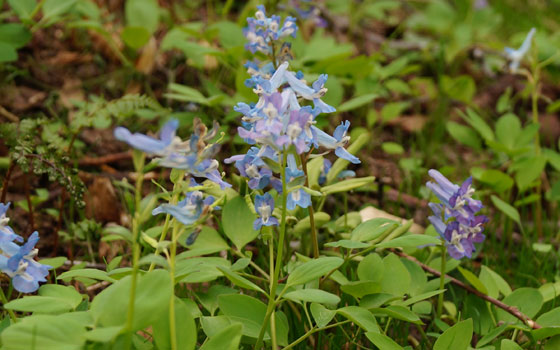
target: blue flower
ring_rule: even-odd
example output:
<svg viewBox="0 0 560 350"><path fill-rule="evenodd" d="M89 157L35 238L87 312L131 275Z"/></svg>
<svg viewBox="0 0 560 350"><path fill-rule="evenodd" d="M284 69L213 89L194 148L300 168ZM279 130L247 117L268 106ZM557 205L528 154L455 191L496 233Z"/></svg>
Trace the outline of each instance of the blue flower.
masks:
<svg viewBox="0 0 560 350"><path fill-rule="evenodd" d="M39 286L39 282L45 282L48 271L52 267L38 263L34 258L38 252L35 246L39 239L39 234L35 230L24 245L20 246L12 242L8 242L1 245L2 251L0 255L0 270L11 278L14 288L18 291L24 293L30 293L36 291Z"/></svg>
<svg viewBox="0 0 560 350"><path fill-rule="evenodd" d="M248 26L243 29L243 33L249 42L244 47L253 53L259 51L269 55L272 51L271 46L271 42L277 40L290 36L295 37L297 30L296 19L290 16L286 17L281 27L280 24L281 20L279 16L274 15L270 17L266 16L265 6L259 5L254 18L252 17L247 18Z"/></svg>
<svg viewBox="0 0 560 350"><path fill-rule="evenodd" d="M316 138L315 141L317 145L330 149L335 149L335 153L338 157L350 161L351 163L358 164L362 162L355 156L351 154L344 148L349 141L351 137L347 135L347 131L350 125L350 121L346 121L341 123L335 130L335 131L332 137L323 131L315 127L313 127L316 134Z"/></svg>
<svg viewBox="0 0 560 350"><path fill-rule="evenodd" d="M175 133L179 124L176 119L170 119L162 128L160 132L160 138L158 139L139 133L132 134L127 128L121 127L114 128L114 136L119 140L127 143L134 148L151 155L156 155L163 156L167 154L168 150L175 138Z"/></svg>
<svg viewBox="0 0 560 350"><path fill-rule="evenodd" d="M241 175L249 179L248 184L251 189L256 189L260 190L269 185L272 177L272 170L266 166L266 164L261 157L265 156L267 147L260 149L256 147L252 147L246 154L233 156L223 161L228 164L234 162L236 167Z"/></svg>
<svg viewBox="0 0 560 350"><path fill-rule="evenodd" d="M9 208L10 203L4 204L0 202L0 249L2 249L1 246L2 243L10 242L14 241L23 242L23 238L20 236L14 233L13 229L8 225L10 219L7 217L6 213Z"/></svg>
<svg viewBox="0 0 560 350"><path fill-rule="evenodd" d="M428 173L436 182L427 182L427 187L437 196L441 203L428 203L434 215L428 218L436 230L444 240L450 256L456 259L460 259L464 257L471 258L475 250L475 243L480 243L484 241L485 237L483 233L484 229L484 225L488 220L486 216L482 215L474 215L483 207L480 201L472 199L474 192L472 185L472 178L467 179L461 186L454 184L436 170L432 169Z"/></svg>
<svg viewBox="0 0 560 350"><path fill-rule="evenodd" d="M536 32L536 28L532 28L528 33L525 39L519 49L515 49L508 47L505 48L506 56L510 61L509 68L511 72L515 73L518 71L520 64L522 60L529 50L531 46L532 40Z"/></svg>
<svg viewBox="0 0 560 350"><path fill-rule="evenodd" d="M299 188L289 192L287 199L287 209L292 210L298 206L302 208L308 208L311 204L311 195L301 188ZM288 182L294 181L298 178L305 176L304 172L298 168L295 159L293 155L289 155L287 160L288 166L286 169L286 177Z"/></svg>
<svg viewBox="0 0 560 350"><path fill-rule="evenodd" d="M194 131L189 140L183 142L178 138L167 148L165 152L159 155L160 157L155 160L158 165L166 167L184 170L189 174L196 177L204 177L216 183L223 189L227 187L231 187L231 185L223 181L220 171L218 170L219 164L217 160L211 158L215 156L219 149L220 145L216 143L207 143L217 135L219 126L215 121L213 127L209 132L205 125L197 118L193 121L193 127Z"/></svg>
<svg viewBox="0 0 560 350"><path fill-rule="evenodd" d="M256 195L255 200L254 206L257 213L259 217L255 220L253 226L255 230L260 230L262 226L278 226L279 224L278 220L272 215L274 208L274 200L268 192L263 195Z"/></svg>
<svg viewBox="0 0 560 350"><path fill-rule="evenodd" d="M163 213L170 214L177 220L187 226L194 224L200 218L202 214L209 211L209 207L214 201L214 197L210 196L204 199L202 191L193 191L187 193L185 198L176 205L168 204L163 204L159 206L152 211L153 216Z"/></svg>

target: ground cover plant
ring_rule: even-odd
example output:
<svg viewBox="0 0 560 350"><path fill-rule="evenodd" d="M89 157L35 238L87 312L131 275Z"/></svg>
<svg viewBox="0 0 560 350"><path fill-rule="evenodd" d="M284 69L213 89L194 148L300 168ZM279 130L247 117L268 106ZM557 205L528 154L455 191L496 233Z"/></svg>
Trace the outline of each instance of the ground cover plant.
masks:
<svg viewBox="0 0 560 350"><path fill-rule="evenodd" d="M0 91L0 303L0 349L437 349L560 349L559 209L560 193L560 118L558 5L554 2L500 0L406 1L397 0L244 2L139 0L0 0Z"/></svg>

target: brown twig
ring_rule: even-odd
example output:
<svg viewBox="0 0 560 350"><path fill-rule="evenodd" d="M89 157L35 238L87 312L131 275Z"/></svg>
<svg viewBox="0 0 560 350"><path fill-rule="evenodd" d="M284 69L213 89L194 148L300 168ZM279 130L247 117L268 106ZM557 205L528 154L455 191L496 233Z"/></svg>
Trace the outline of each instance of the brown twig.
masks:
<svg viewBox="0 0 560 350"><path fill-rule="evenodd" d="M30 231L33 232L35 227L34 220L34 216L33 207L31 199L29 182L29 178L28 174L25 174L24 178L25 184L24 183L25 188L24 188L26 200L27 202L29 217L29 222L31 229Z"/></svg>
<svg viewBox="0 0 560 350"><path fill-rule="evenodd" d="M19 122L19 118L14 114L9 111L2 106L0 106L0 115L4 116L7 119L13 122Z"/></svg>
<svg viewBox="0 0 560 350"><path fill-rule="evenodd" d="M79 166L96 166L119 161L132 158L132 153L129 151L125 152L122 152L99 157L83 157L79 162Z"/></svg>
<svg viewBox="0 0 560 350"><path fill-rule="evenodd" d="M520 320L532 329L538 329L542 327L515 307L508 305L481 292L455 278L448 275L444 276L450 280L450 282L483 299L491 303L501 309L509 313ZM408 254L392 249L393 253L405 258L417 264L424 270L438 277L442 276L440 272L424 264Z"/></svg>
<svg viewBox="0 0 560 350"><path fill-rule="evenodd" d="M0 203L5 203L8 188L11 175L16 164L13 160L10 160L10 164L5 177L2 189L2 191L0 199Z"/></svg>

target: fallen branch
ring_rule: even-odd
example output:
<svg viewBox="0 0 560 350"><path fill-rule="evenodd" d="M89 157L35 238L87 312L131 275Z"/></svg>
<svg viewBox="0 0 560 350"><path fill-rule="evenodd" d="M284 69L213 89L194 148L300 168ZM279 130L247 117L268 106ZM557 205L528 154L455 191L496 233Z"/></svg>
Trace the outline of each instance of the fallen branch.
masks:
<svg viewBox="0 0 560 350"><path fill-rule="evenodd" d="M506 304L483 293L453 277L445 275L452 283L481 298L491 303L501 309L509 313L520 320L532 329L538 329L542 327L515 307ZM395 250L391 250L396 254L409 260L417 264L424 270L438 277L442 276L440 272L424 264L415 258L405 253Z"/></svg>
<svg viewBox="0 0 560 350"><path fill-rule="evenodd" d="M99 157L84 157L79 160L79 165L84 166L94 166L106 164L128 159L132 159L132 153L128 151L126 152L122 152Z"/></svg>
<svg viewBox="0 0 560 350"><path fill-rule="evenodd" d="M4 116L7 119L11 121L16 123L19 122L19 118L14 114L9 111L2 106L0 106L0 115Z"/></svg>

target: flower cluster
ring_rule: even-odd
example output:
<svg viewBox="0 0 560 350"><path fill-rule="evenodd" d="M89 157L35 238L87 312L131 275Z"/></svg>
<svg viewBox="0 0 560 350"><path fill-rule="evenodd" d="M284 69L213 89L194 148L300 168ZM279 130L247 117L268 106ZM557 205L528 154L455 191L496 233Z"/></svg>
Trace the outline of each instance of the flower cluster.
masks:
<svg viewBox="0 0 560 350"><path fill-rule="evenodd" d="M199 218L210 211L210 207L214 202L215 200L213 196L204 197L202 192L198 190L187 192L186 197L176 205L168 204L163 204L159 206L152 211L152 215L156 215L164 213L172 215L177 220L183 224L189 226L197 222ZM191 180L190 186L195 187L199 185L192 179Z"/></svg>
<svg viewBox="0 0 560 350"><path fill-rule="evenodd" d="M321 11L319 7L315 5L313 1L309 0L290 0L286 8L294 9L299 17L304 20L310 21L314 26L323 28L327 27L327 21L321 17Z"/></svg>
<svg viewBox="0 0 560 350"><path fill-rule="evenodd" d="M9 220L6 213L9 208L10 203L6 204L0 203L0 270L11 278L14 288L18 291L24 293L30 293L36 291L39 286L39 282L45 282L48 271L51 267L39 263L33 259L37 256L38 251L35 246L39 239L38 232L34 232L23 245L19 245L14 242L23 243L23 238L15 233L12 228L8 226Z"/></svg>
<svg viewBox="0 0 560 350"><path fill-rule="evenodd" d="M263 192L269 185L279 193L283 192L281 176L285 176L286 183L300 184L292 187L287 196L286 208L292 210L297 207L306 208L311 205L311 196L302 186L305 182L305 176L300 159L305 158L315 149L333 150L336 155L357 165L361 161L345 149L350 139L348 134L349 122L345 121L335 129L334 134L330 135L316 127L316 118L320 113L333 113L336 109L321 100L327 91L325 84L328 78L327 74L322 74L309 86L302 73L290 71L288 61L278 64L272 48L274 41L289 35L294 35L297 29L294 19L289 17L285 20L283 27L279 28L280 19L277 15L266 19L264 7L259 6L255 18L247 18L249 26L245 30L245 34L249 41L248 47L252 52L260 51L270 56L271 63L251 61L245 65L252 77L244 83L259 97L256 104L238 103L234 109L242 114L242 126L238 127L238 135L252 146L246 154L236 155L225 160L226 163L234 163L240 174L248 179L249 188ZM255 227L278 225L278 221L271 216L274 203L272 196L257 195L255 208L260 217L255 223ZM287 164L286 168L282 170L280 164Z"/></svg>
<svg viewBox="0 0 560 350"><path fill-rule="evenodd" d="M528 33L522 44L519 49L515 49L508 47L505 48L505 52L507 57L510 62L509 66L509 70L515 74L518 70L522 60L529 50L531 46L532 40L536 32L536 28L532 28Z"/></svg>
<svg viewBox="0 0 560 350"><path fill-rule="evenodd" d="M428 218L436 230L442 237L445 241L450 256L456 259L460 259L464 257L470 258L475 250L474 243L480 243L484 241L485 237L483 233L484 229L484 225L488 220L486 216L482 215L476 215L479 210L483 207L481 202L472 198L474 191L472 187L472 178L468 178L461 186L452 183L437 170L431 169L428 174L436 181L425 184L437 196L441 203L430 203L429 205L434 214Z"/></svg>
<svg viewBox="0 0 560 350"><path fill-rule="evenodd" d="M286 17L281 27L280 24L281 20L279 16L273 15L267 18L264 6L260 5L259 6L254 18L247 18L248 25L243 32L248 41L245 48L253 53L259 51L266 54L272 53L271 43L276 40L280 40L289 36L295 37L297 30L296 19L290 16Z"/></svg>
<svg viewBox="0 0 560 350"><path fill-rule="evenodd" d="M176 119L172 119L165 124L161 129L159 139L154 138L143 134L137 133L132 134L129 130L123 127L118 127L114 130L114 134L117 139L125 142L134 148L156 158L156 162L161 166L183 170L188 174L193 176L206 178L220 185L221 189L232 186L222 180L222 176L218 168L219 164L217 160L212 159L219 150L219 144L213 144L207 143L217 135L218 129L218 125L215 121L212 130L208 131L207 127L196 117L193 127L194 131L189 140L183 141L175 134L179 124Z"/></svg>

